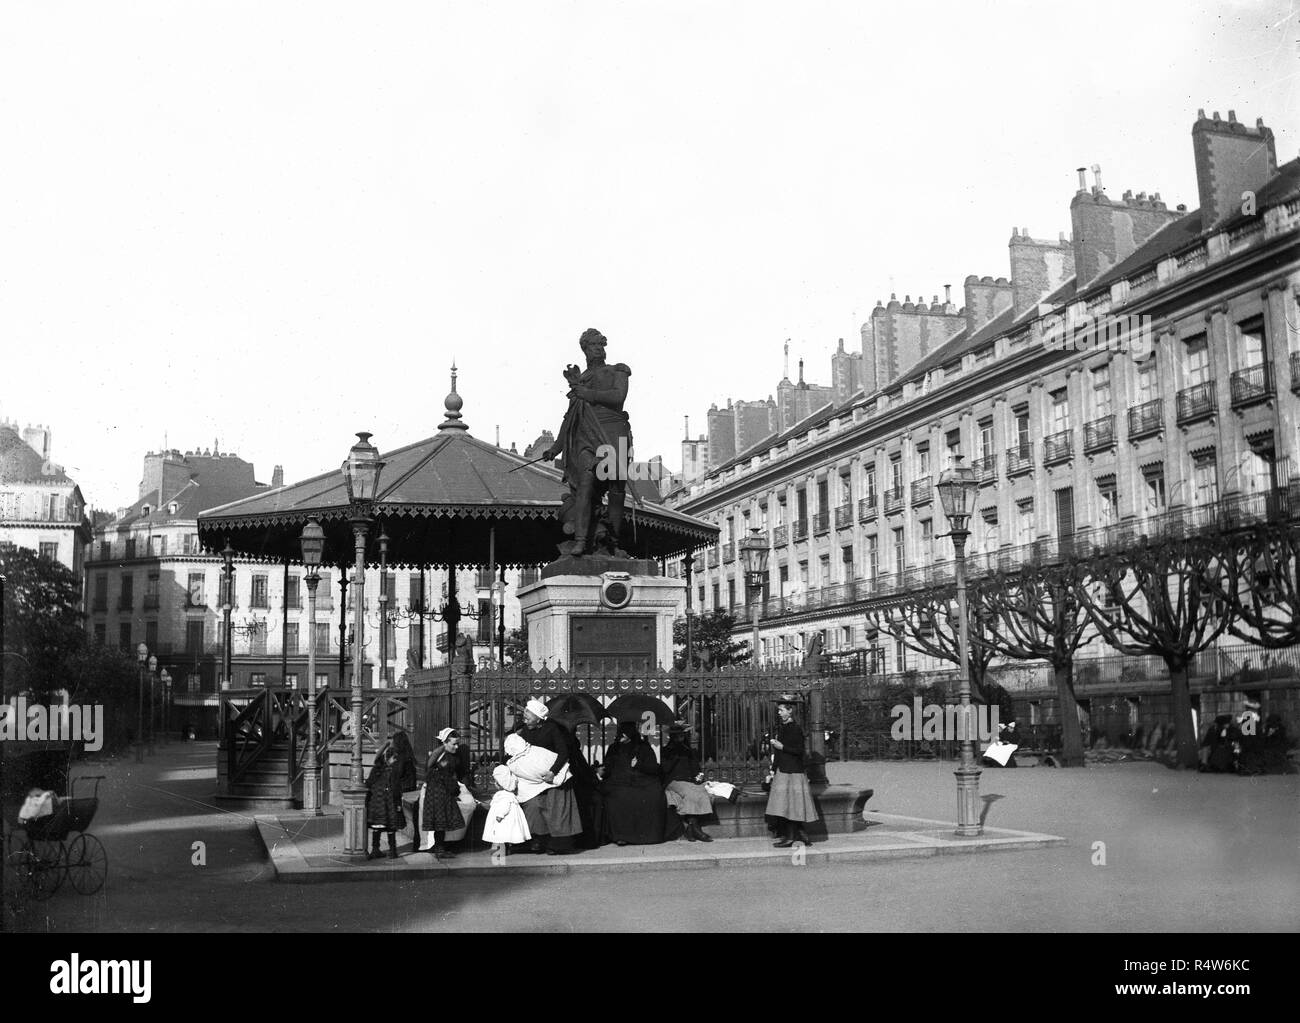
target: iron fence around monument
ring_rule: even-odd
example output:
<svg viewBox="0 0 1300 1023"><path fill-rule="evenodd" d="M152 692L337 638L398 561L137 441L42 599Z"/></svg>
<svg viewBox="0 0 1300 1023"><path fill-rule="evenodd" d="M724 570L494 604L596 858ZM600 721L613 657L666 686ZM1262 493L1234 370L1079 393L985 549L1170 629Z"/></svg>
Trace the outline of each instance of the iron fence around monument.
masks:
<svg viewBox="0 0 1300 1023"><path fill-rule="evenodd" d="M435 668L421 673L410 689L414 744L422 762L430 737L449 724L462 732L469 750L476 787L482 792L492 792L491 769L503 760L503 741L521 723L524 705L534 696L546 702L570 694L587 695L607 708L622 696L645 696L660 699L693 731L692 747L700 754L706 779L756 788L764 781L769 763L768 737L777 719L775 698L788 692L801 698L798 719L809 738L810 760L824 759L823 677L799 667L749 668L638 673L610 670L597 675L548 670L518 672L509 667L466 675ZM594 766L603 762L605 749L616 740L617 722L608 718L596 724L578 724L572 731L585 758ZM667 741L670 720L650 719L649 739L657 747Z"/></svg>

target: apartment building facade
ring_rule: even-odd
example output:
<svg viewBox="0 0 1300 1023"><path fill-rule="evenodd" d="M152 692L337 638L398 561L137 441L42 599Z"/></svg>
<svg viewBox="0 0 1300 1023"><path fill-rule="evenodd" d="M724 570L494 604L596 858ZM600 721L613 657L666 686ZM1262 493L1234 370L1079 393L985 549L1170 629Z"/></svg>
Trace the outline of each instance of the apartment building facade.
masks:
<svg viewBox="0 0 1300 1023"><path fill-rule="evenodd" d="M868 360L887 379L873 391L822 409L672 495L674 507L720 525L719 547L673 570L690 574L694 610L731 609L739 615L738 639L751 629L738 541L756 527L772 547L760 616L760 656L767 661L798 657L813 633L822 633L827 649L863 651L877 671L936 667L868 626L863 611L883 595L925 584L951 571L952 548L934 485L955 454L974 466L981 484L968 546L973 569L1013 566L1047 549L1100 551L1162 528L1211 525L1225 506L1265 519L1300 467L1300 160L1278 167L1270 130L1202 114L1192 130L1201 208L1169 210L1158 196L1126 193L1118 202L1083 177L1071 204L1072 237L1046 243L1015 228L1009 243L1011 278L967 277L964 309L940 308L949 335L892 380L887 375L899 344ZM937 320L933 307L881 306L893 321ZM881 336L878 308L863 341Z"/></svg>
<svg viewBox="0 0 1300 1023"><path fill-rule="evenodd" d="M20 428L16 422L0 422L0 542L29 549L66 567L80 579L87 545L91 534L85 503L78 484L51 458L52 435L49 427L41 425Z"/></svg>

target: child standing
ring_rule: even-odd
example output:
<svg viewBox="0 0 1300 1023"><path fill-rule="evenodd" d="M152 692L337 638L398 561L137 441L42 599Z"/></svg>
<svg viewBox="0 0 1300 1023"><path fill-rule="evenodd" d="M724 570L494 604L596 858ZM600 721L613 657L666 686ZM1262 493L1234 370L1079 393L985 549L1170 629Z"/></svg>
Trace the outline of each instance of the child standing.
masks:
<svg viewBox="0 0 1300 1023"><path fill-rule="evenodd" d="M494 856L505 852L505 845L529 842L532 836L522 808L515 794L518 782L507 765L499 765L493 769L493 778L498 787L488 807L487 818L483 834L483 840L492 844L492 852Z"/></svg>
<svg viewBox="0 0 1300 1023"><path fill-rule="evenodd" d="M396 833L405 828L406 820L401 805L401 781L398 768L398 752L389 741L380 749L366 783L369 791L367 799L367 822L372 834L372 847L366 859L380 858L380 835L386 832L390 859L397 859Z"/></svg>

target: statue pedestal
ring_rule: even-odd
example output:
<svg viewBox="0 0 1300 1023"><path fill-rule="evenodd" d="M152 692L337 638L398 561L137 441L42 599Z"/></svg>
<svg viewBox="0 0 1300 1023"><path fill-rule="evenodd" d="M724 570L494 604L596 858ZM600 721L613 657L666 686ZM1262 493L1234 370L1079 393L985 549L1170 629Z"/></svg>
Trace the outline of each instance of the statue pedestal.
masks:
<svg viewBox="0 0 1300 1023"><path fill-rule="evenodd" d="M644 573L654 563L615 559L565 559L543 570L541 580L517 591L527 631L530 660L535 668L563 669L574 675L616 670L643 672L670 668L673 661L673 622L684 610L686 582ZM575 567L589 569L580 574L572 573ZM561 572L547 574L555 566Z"/></svg>

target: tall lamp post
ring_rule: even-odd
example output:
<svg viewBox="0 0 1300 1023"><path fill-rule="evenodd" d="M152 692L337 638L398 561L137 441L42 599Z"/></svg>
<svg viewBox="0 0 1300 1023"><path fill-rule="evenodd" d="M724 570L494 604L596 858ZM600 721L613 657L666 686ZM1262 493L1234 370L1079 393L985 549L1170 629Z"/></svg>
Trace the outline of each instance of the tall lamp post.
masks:
<svg viewBox="0 0 1300 1023"><path fill-rule="evenodd" d="M163 745L169 745L169 725L172 676L164 667L158 676L162 687L162 694L163 704L162 708L163 740Z"/></svg>
<svg viewBox="0 0 1300 1023"><path fill-rule="evenodd" d="M223 645L223 674L220 689L232 689L232 646L231 619L234 603L233 589L234 573L234 557L235 553L227 537L225 547L221 553L223 560L223 587L224 591L222 606L224 626Z"/></svg>
<svg viewBox="0 0 1300 1023"><path fill-rule="evenodd" d="M325 534L318 522L313 518L304 527L301 537L302 560L306 570L305 579L308 591L308 736L307 763L304 775L303 809L317 816L321 814L321 781L317 746L315 628L316 624L317 590L320 579L318 570L322 560Z"/></svg>
<svg viewBox="0 0 1300 1023"><path fill-rule="evenodd" d="M388 649L387 645L388 627L387 616L389 597L387 590L387 554L389 538L382 525L378 540L380 559L379 588L378 602L379 606L379 685L386 688L388 684Z"/></svg>
<svg viewBox="0 0 1300 1023"><path fill-rule="evenodd" d="M355 616L355 637L351 699L353 737L349 782L343 789L344 817L344 853L351 855L366 855L365 805L367 793L363 777L362 744L364 634L364 579L366 543L382 465L378 449L369 443L370 432L357 432L358 441L351 449L342 469L351 508L351 519L355 541L355 561L353 577Z"/></svg>
<svg viewBox="0 0 1300 1023"><path fill-rule="evenodd" d="M767 565L770 553L769 543L759 527L752 527L750 534L740 542L741 555L747 587L750 591L752 627L751 665L757 669L759 663L760 639L760 622L763 586L767 573Z"/></svg>
<svg viewBox="0 0 1300 1023"><path fill-rule="evenodd" d="M969 639L965 563L965 548L969 533L967 526L978 491L978 479L973 468L964 464L962 456L954 455L952 466L942 473L936 487L950 529L955 555L957 598L959 622L959 697L960 705L959 720L963 722L959 766L955 772L958 790L958 826L956 834L960 836L979 836L982 832L978 811L978 791L980 771L975 760L971 708Z"/></svg>
<svg viewBox="0 0 1300 1023"><path fill-rule="evenodd" d="M151 654L148 659L149 679L149 718L147 734L148 738L148 745L147 754L151 756L155 754L155 687L158 664L157 656Z"/></svg>
<svg viewBox="0 0 1300 1023"><path fill-rule="evenodd" d="M138 665L138 707L136 745L136 763L143 763L144 757L144 713L143 709L144 701L143 693L144 687L144 676L149 655L147 644L140 642L136 649Z"/></svg>

